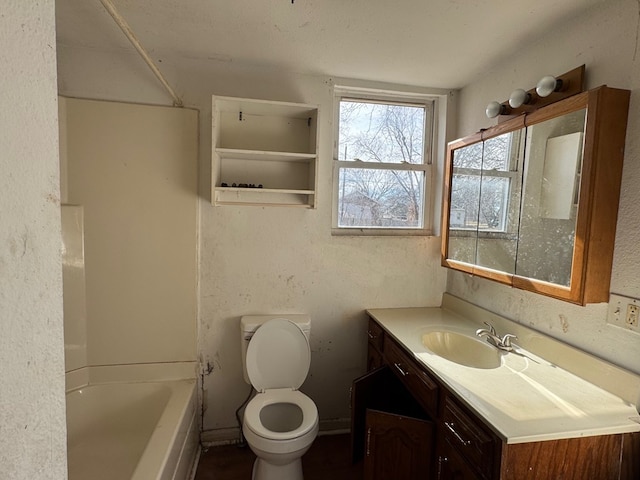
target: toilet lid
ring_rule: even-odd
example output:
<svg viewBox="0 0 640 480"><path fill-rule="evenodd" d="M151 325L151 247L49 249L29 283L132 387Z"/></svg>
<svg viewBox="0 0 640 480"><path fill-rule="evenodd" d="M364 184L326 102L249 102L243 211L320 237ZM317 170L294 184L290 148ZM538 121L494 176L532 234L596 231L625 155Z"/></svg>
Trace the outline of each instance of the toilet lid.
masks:
<svg viewBox="0 0 640 480"><path fill-rule="evenodd" d="M263 392L267 389L287 388L298 389L304 381L308 373L310 365L310 348L307 338L301 329L294 323L287 319L279 318L268 321L258 328L249 342L246 359L248 376L251 383L257 391Z"/></svg>

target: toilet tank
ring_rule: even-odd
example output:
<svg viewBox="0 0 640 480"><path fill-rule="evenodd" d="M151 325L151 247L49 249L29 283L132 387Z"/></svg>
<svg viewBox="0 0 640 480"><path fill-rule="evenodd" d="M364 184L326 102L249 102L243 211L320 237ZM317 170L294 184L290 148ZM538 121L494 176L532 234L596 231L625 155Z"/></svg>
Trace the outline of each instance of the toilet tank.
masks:
<svg viewBox="0 0 640 480"><path fill-rule="evenodd" d="M310 316L306 314L283 314L279 315L251 315L241 317L240 328L241 332L241 350L243 370L243 375L246 383L251 383L248 377L246 366L246 355L248 345L254 333L261 325L270 320L278 318L290 320L298 325L309 340L310 332Z"/></svg>

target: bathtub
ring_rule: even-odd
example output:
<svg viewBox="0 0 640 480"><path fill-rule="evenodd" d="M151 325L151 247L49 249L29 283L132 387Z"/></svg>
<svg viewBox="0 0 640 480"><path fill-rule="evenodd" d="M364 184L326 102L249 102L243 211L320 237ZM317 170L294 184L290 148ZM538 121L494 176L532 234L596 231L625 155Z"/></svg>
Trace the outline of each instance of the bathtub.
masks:
<svg viewBox="0 0 640 480"><path fill-rule="evenodd" d="M196 380L186 380L122 383L90 384L67 391L68 480L186 480L192 473L199 450L196 415Z"/></svg>

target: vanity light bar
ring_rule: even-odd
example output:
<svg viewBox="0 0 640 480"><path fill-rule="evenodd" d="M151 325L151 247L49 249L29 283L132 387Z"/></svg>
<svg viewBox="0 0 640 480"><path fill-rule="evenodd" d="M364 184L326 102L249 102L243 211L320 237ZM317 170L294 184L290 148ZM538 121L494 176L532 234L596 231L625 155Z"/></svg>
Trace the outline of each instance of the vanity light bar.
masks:
<svg viewBox="0 0 640 480"><path fill-rule="evenodd" d="M584 84L585 64L556 77L550 76L543 77L538 83L536 87L527 91L523 89L517 89L512 92L508 100L501 103L493 101L488 104L485 112L488 118L494 118L498 117L498 123L515 116L525 113L530 113L540 108L568 97L584 91Z"/></svg>

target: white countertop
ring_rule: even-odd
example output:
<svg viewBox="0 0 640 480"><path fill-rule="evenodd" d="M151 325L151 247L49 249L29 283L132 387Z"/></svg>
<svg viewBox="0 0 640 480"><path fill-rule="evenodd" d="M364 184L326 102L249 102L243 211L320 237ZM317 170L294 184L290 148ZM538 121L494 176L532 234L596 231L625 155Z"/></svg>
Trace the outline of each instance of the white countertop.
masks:
<svg viewBox="0 0 640 480"><path fill-rule="evenodd" d="M444 328L473 336L477 328L485 327L451 310L440 308L394 308L390 309L372 309L367 311L384 329L403 345L443 383L459 397L505 441L510 444L586 436L640 432L640 415L633 404L539 356L540 350L536 353L517 347L515 353L504 353L500 367L488 369L467 367L447 360L429 351L421 342L422 334L429 330ZM519 338L513 343L526 347L528 340L537 346L545 343L542 335L514 323L511 331L505 331L505 323L495 327L500 335L517 332ZM635 374L628 374L623 380L636 379ZM587 361L594 362L593 356ZM549 338L552 343L560 343ZM574 352L568 355L581 355Z"/></svg>

